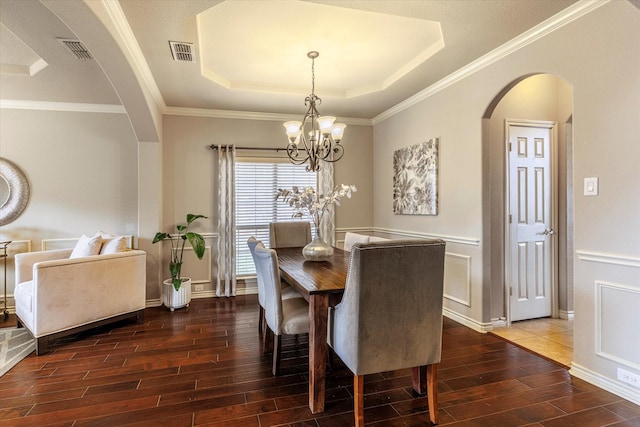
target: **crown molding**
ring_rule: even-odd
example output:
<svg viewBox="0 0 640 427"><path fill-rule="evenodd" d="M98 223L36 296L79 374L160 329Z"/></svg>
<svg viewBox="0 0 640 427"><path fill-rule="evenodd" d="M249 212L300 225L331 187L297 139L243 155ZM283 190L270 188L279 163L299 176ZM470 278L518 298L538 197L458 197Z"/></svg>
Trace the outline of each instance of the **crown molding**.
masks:
<svg viewBox="0 0 640 427"><path fill-rule="evenodd" d="M517 51L543 37L568 24L588 13L610 2L612 0L580 0L572 5L527 31L447 76L430 86L378 115L372 119L373 126L424 100L450 86Z"/></svg>
<svg viewBox="0 0 640 427"><path fill-rule="evenodd" d="M119 36L120 36L129 58L132 60L132 67L135 73L140 79L152 97L157 106L163 114L166 108L166 104L159 89L148 64L122 9L119 2L108 0L102 0L102 4L112 21Z"/></svg>
<svg viewBox="0 0 640 427"><path fill-rule="evenodd" d="M286 114L280 113L274 113L252 112L228 110L220 110L180 107L168 107L164 107L163 114L168 115L183 116L202 117L232 119L256 120L273 121L277 121L300 120L301 115ZM355 118L342 118L339 120L348 125L352 125L371 126L373 122L369 119Z"/></svg>
<svg viewBox="0 0 640 427"><path fill-rule="evenodd" d="M0 109L15 109L30 110L55 111L93 113L126 114L126 111L123 105L103 104L69 103L63 102L32 101L22 100L0 99Z"/></svg>

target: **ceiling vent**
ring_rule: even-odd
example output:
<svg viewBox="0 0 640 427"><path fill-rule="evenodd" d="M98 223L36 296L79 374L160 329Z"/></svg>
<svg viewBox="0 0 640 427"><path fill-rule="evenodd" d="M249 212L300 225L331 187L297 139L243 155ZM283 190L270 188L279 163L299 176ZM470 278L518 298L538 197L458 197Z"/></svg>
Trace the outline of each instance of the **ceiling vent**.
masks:
<svg viewBox="0 0 640 427"><path fill-rule="evenodd" d="M181 62L195 62L195 57L193 52L193 48L194 44L192 43L169 41L171 51L174 61Z"/></svg>
<svg viewBox="0 0 640 427"><path fill-rule="evenodd" d="M58 40L78 59L87 59L89 60L94 59L88 50L79 40L67 39L63 39L59 38Z"/></svg>

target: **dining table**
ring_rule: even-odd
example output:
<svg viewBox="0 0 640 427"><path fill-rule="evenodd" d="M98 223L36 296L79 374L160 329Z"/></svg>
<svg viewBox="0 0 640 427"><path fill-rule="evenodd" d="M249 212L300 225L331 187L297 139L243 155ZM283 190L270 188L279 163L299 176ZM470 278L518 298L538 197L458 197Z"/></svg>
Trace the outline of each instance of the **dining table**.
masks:
<svg viewBox="0 0 640 427"><path fill-rule="evenodd" d="M281 277L308 301L310 326L309 337L309 407L313 413L319 413L324 411L325 399L326 364L328 355L327 338L328 310L330 306L335 306L342 298L344 292L350 257L350 252L335 247L333 255L325 261L307 261L302 254L302 248L276 248Z"/></svg>

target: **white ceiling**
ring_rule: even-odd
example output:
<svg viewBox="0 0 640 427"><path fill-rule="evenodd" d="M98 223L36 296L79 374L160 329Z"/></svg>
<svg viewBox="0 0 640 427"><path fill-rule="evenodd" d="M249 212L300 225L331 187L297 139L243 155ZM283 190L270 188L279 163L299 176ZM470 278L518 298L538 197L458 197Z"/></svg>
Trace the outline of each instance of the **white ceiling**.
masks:
<svg viewBox="0 0 640 427"><path fill-rule="evenodd" d="M287 0L121 0L115 9L131 31L128 49L142 53L135 59L149 69L164 109L196 109L295 114L304 114L304 97L311 92L311 61L307 56L307 51L316 50L321 53L315 64L316 94L322 98L321 113L340 117L371 119L525 33L573 4L576 0L330 0L307 1ZM56 10L51 0L2 0L0 35L0 98L13 100L113 104L120 104L119 97L102 70L109 57L98 57L94 60L77 60L63 47L58 38L73 38L74 22L63 22L49 9ZM196 62L174 62L168 41L194 43ZM89 50L101 51L92 39L86 43ZM55 0L74 3L82 0ZM113 39L98 42L113 43Z"/></svg>

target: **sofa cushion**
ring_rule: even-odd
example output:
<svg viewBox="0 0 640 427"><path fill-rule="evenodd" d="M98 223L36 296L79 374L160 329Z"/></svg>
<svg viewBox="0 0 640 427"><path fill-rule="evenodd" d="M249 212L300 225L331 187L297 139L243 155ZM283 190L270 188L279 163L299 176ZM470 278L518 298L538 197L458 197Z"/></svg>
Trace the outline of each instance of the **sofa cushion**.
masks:
<svg viewBox="0 0 640 427"><path fill-rule="evenodd" d="M83 234L76 244L69 258L85 257L86 256L99 255L102 244L102 237L98 235L91 237L87 236Z"/></svg>
<svg viewBox="0 0 640 427"><path fill-rule="evenodd" d="M120 252L123 252L127 250L126 238L123 236L118 236L104 240L103 241L102 246L100 250L100 254L112 254Z"/></svg>

